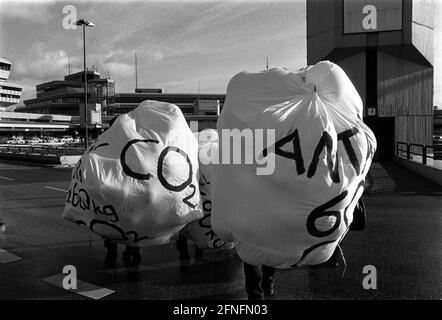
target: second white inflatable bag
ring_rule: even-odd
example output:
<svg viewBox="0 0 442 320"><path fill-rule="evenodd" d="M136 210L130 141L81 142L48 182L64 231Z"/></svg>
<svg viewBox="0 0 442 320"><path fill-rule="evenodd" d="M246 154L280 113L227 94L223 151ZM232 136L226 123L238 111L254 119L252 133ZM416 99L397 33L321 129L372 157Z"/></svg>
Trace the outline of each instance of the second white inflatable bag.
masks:
<svg viewBox="0 0 442 320"><path fill-rule="evenodd" d="M372 132L362 121L363 106L361 99L350 80L339 66L327 61L293 72L279 68L272 69L256 73L242 72L234 76L228 85L226 100L217 125L220 142L219 159L222 163L223 153L253 152L260 157L274 162L274 166L269 165L270 173L258 174L261 166L257 160L250 164L220 164L212 167L212 227L222 240L233 242L240 257L249 264L274 266L280 268L319 264L328 260L348 230L353 218L353 210L363 192L364 180L370 166L376 147L376 140ZM252 129L254 140L251 147L243 138L238 151L234 143L228 144L222 134L236 129L243 133ZM275 141L264 145L259 151L258 130L265 130L270 138L273 129Z"/></svg>

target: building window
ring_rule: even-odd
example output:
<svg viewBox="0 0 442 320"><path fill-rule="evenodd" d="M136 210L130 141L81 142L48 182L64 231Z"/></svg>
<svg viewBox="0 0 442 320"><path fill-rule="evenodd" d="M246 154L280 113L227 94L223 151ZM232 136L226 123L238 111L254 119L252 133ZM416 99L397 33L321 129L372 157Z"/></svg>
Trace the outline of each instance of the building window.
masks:
<svg viewBox="0 0 442 320"><path fill-rule="evenodd" d="M0 63L0 70L3 70L10 71L10 65L8 64Z"/></svg>

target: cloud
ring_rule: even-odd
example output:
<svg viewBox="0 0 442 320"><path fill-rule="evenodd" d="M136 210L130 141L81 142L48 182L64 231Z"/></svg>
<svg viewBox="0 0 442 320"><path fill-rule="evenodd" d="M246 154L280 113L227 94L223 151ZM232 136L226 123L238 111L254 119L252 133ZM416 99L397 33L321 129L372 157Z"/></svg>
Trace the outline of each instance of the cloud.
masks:
<svg viewBox="0 0 442 320"><path fill-rule="evenodd" d="M164 92L175 93L196 93L200 90L201 93L225 93L226 91L227 85L232 75L226 74L219 74L214 76L203 76L189 80L190 79L172 80L174 79L159 82L157 86L164 88Z"/></svg>
<svg viewBox="0 0 442 320"><path fill-rule="evenodd" d="M30 21L30 22L47 23L49 16L50 18L51 13L48 6L56 2L54 1L16 1L4 0L0 2L0 19L20 19Z"/></svg>
<svg viewBox="0 0 442 320"><path fill-rule="evenodd" d="M67 71L67 69L69 58L67 54L64 50L49 51L43 52L36 50L33 57L29 57L28 59L24 60L20 60L14 64L14 69L15 75L19 78L33 77L46 78L50 77L59 78ZM73 63L79 63L78 58L73 58Z"/></svg>
<svg viewBox="0 0 442 320"><path fill-rule="evenodd" d="M134 75L134 67L135 66L124 63L113 62L107 63L103 66L105 70L110 72L112 76L113 75L118 75L118 77L129 77Z"/></svg>
<svg viewBox="0 0 442 320"><path fill-rule="evenodd" d="M22 100L30 99L35 97L35 86L38 84L53 80L62 79L68 70L69 57L66 51L62 50L54 50L48 51L47 46L42 42L36 42L29 47L29 51L33 54L23 56L19 59L12 59L13 63L11 70L10 80L23 87L22 96ZM79 65L83 61L76 57L71 57L70 59L72 65Z"/></svg>
<svg viewBox="0 0 442 320"><path fill-rule="evenodd" d="M82 38L81 31L66 31L61 27L63 4L75 4L79 15L92 21L98 26L87 30L87 63L90 68L94 64L103 75L109 71L116 84L116 92L132 91L134 86L134 52L138 52L138 80L140 86L162 87L167 92L197 92L199 80L202 92L224 92L230 77L243 69L260 70L265 67L265 58L269 57L271 66L300 67L305 61L305 0L283 1L209 1L119 1L76 1L68 2L40 2L36 4L21 1L11 6L13 20L3 24L0 31L5 37L1 54L13 62L12 76L35 94L35 84L62 78L67 72L68 60L71 56L72 72L82 71L83 65ZM5 8L0 20L7 17L9 8ZM25 21L36 22L31 24Z"/></svg>
<svg viewBox="0 0 442 320"><path fill-rule="evenodd" d="M25 100L35 98L36 94L35 83L30 83L28 82L24 83L23 81L19 83L22 88L22 92L21 101L22 102Z"/></svg>

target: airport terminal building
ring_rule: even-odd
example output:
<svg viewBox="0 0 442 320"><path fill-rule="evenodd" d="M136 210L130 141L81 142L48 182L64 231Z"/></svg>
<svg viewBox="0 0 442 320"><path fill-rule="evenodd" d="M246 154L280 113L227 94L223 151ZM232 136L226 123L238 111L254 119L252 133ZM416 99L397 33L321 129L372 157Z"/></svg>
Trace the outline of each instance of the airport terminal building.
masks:
<svg viewBox="0 0 442 320"><path fill-rule="evenodd" d="M114 117L132 111L142 102L146 100L152 100L176 104L180 108L188 121L198 121L200 130L206 128L215 128L217 117L224 104L226 94L174 93L164 93L161 88L136 88L135 92L121 93L115 93L115 81L109 78L102 78L98 72L92 71L87 71L88 91L88 110L92 110L89 116L89 125L94 112L100 112L103 116L96 124L100 127L107 127L107 122ZM79 117L81 105L84 104L84 72L78 72L64 77L64 80L56 80L36 85L37 98L29 99L24 101L25 106L15 111L22 113L71 116L75 119Z"/></svg>
<svg viewBox="0 0 442 320"><path fill-rule="evenodd" d="M152 100L176 104L182 111L184 115L218 115L224 103L225 98L225 94L174 93L163 93L162 88L136 88L135 92L123 93L115 93L115 84L114 80L107 78L101 78L99 73L94 71L87 71L88 91L88 105L93 105L100 104L102 112L104 116L113 116L123 114L129 112L134 109L142 102L146 100ZM84 72L79 72L64 77L64 80L56 80L40 84L36 86L36 90L37 94L36 98L30 99L24 101L25 107L16 110L19 112L79 116L80 104L84 104Z"/></svg>
<svg viewBox="0 0 442 320"><path fill-rule="evenodd" d="M62 115L79 116L80 104L84 104L84 73L83 71L65 76L63 80L56 80L36 85L36 98L30 99L24 101L25 107L16 110L19 112ZM102 78L98 72L92 71L87 71L88 93L88 103L93 105L100 104L103 111L106 112L107 108L114 104L115 88L115 84L113 80L109 78Z"/></svg>

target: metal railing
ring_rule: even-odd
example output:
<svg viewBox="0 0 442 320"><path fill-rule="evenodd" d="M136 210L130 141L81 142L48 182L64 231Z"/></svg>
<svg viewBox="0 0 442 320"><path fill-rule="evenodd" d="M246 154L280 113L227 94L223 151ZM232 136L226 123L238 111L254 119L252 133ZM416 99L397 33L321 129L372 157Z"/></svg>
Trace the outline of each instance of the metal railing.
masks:
<svg viewBox="0 0 442 320"><path fill-rule="evenodd" d="M405 158L408 160L416 160L420 158L423 165L427 165L428 159L437 160L442 160L442 145L437 144L437 145L430 146L419 144L401 142L397 142L396 149L396 155L400 157ZM413 157L413 155L416 156L418 157Z"/></svg>

